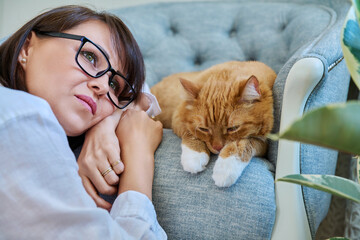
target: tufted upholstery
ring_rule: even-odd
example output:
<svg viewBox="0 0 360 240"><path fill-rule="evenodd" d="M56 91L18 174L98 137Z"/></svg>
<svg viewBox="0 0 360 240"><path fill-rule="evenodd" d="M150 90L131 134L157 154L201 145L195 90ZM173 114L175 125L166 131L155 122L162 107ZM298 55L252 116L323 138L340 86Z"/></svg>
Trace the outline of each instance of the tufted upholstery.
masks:
<svg viewBox="0 0 360 240"><path fill-rule="evenodd" d="M231 60L255 60L264 62L273 68L278 74L273 90L275 101L275 120L274 133L279 130L284 85L288 74L294 63L303 58L314 57L320 59L326 70L321 81L312 92L305 106L304 111L332 102L345 101L348 88L349 78L344 62L341 62L329 71L331 66L343 56L339 45L339 32L350 4L347 0L319 1L304 0L280 1L267 1L186 2L180 3L159 3L114 10L112 12L121 17L130 28L139 44L145 59L147 80L150 87L169 74L187 71L198 71L219 63ZM212 157L209 169L198 175L190 175L182 170L180 163L180 140L169 130L164 130L164 139L156 154L156 168L154 184L154 203L158 213L159 220L171 239L265 239L270 238L275 216L274 175L277 156L277 142L271 142L267 158L254 158L236 185L228 189L220 189L215 187L211 179L212 167L216 157ZM301 173L334 174L337 156L337 152L308 145L301 145ZM330 195L311 189L303 188L306 210L313 237L317 228L327 212L330 201Z"/></svg>
<svg viewBox="0 0 360 240"><path fill-rule="evenodd" d="M132 30L141 48L146 63L147 81L151 87L164 77L173 73L185 71L197 71L228 60L256 60L261 61L269 65L277 72L296 51L323 31L329 23L333 14L330 10L311 5L271 3L236 3L232 2L220 3L207 2L201 3L154 4L143 7L137 7L124 10L116 11L129 26ZM314 26L314 21L319 23Z"/></svg>

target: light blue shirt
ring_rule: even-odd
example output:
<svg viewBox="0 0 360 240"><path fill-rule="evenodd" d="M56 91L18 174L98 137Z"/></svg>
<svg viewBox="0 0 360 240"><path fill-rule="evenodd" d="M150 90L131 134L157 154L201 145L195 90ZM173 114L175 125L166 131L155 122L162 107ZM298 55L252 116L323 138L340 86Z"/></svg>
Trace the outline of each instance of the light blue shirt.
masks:
<svg viewBox="0 0 360 240"><path fill-rule="evenodd" d="M157 221L153 203L144 195L134 191L125 192L117 197L109 214L106 210L99 208L85 191L78 173L78 166L74 155L68 145L66 134L58 122L46 101L27 93L6 88L0 86L0 239L123 239L167 239L166 235Z"/></svg>

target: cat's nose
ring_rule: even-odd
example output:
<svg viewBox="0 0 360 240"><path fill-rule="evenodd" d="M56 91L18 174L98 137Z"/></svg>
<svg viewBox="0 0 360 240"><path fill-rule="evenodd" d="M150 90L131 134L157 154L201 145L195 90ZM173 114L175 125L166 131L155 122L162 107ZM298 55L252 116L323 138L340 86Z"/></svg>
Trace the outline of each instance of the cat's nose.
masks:
<svg viewBox="0 0 360 240"><path fill-rule="evenodd" d="M216 151L220 152L223 147L222 145L214 145L212 146Z"/></svg>

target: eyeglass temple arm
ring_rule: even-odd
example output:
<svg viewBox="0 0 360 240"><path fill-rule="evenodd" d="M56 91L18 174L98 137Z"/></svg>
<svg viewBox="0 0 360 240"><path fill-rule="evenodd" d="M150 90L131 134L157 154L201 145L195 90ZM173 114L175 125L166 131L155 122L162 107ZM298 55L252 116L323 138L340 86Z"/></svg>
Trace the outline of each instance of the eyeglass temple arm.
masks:
<svg viewBox="0 0 360 240"><path fill-rule="evenodd" d="M70 34L57 32L55 32L38 31L37 31L36 31L38 34L51 36L53 37L57 37L69 39L77 40L81 40L86 37L82 36Z"/></svg>

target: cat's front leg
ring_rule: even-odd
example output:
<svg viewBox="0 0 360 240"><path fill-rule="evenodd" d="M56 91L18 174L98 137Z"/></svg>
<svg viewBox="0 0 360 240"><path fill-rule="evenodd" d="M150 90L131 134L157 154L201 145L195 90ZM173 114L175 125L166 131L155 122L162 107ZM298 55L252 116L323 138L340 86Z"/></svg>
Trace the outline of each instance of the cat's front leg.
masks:
<svg viewBox="0 0 360 240"><path fill-rule="evenodd" d="M191 173L197 173L203 171L206 167L209 161L209 154L210 154L204 142L201 141L192 137L183 137L182 139L182 143L181 148L182 146L181 163L182 165L184 170Z"/></svg>
<svg viewBox="0 0 360 240"><path fill-rule="evenodd" d="M235 141L225 146L221 151L219 156L215 163L212 177L216 185L220 187L228 187L234 184L240 176L245 168L249 163L249 161L243 161L237 153L237 147ZM229 151L232 154L228 154Z"/></svg>
<svg viewBox="0 0 360 240"><path fill-rule="evenodd" d="M266 144L265 140L261 139L242 139L237 142L233 142L228 144L222 149L216 162L213 171L212 177L216 185L220 187L228 187L234 184L241 175L253 156L262 155L266 152Z"/></svg>

